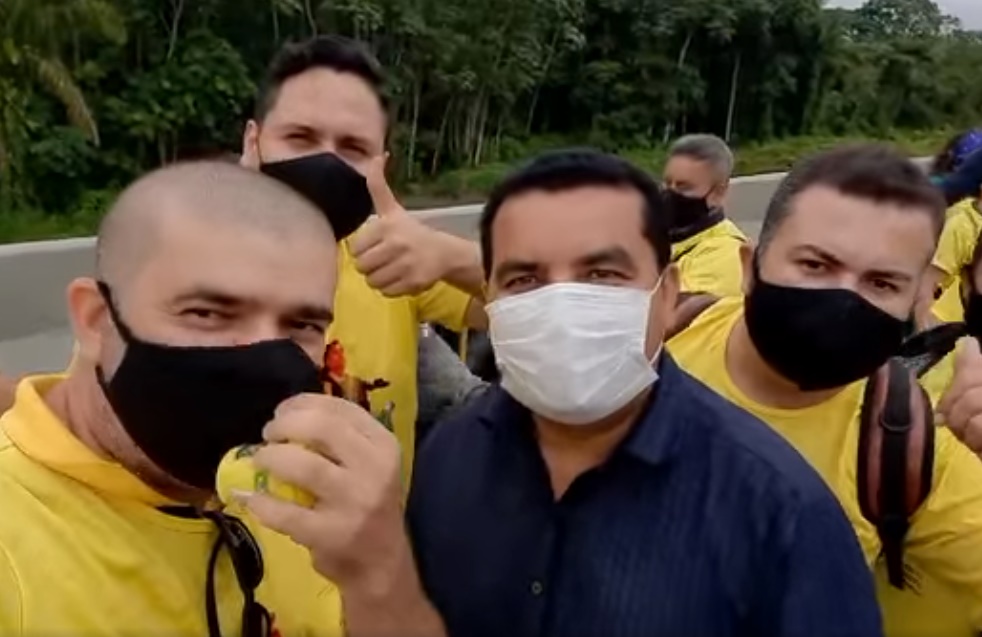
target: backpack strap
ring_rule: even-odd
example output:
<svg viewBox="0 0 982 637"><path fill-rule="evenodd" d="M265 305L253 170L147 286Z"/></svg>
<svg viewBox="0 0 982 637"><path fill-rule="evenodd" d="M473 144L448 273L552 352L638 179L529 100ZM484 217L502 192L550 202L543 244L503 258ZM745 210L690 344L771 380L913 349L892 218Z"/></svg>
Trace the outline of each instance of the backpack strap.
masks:
<svg viewBox="0 0 982 637"><path fill-rule="evenodd" d="M903 590L906 582L903 558L904 542L913 515L929 494L932 482L934 455L934 433L933 414L929 398L900 358L892 358L868 379L862 406L857 479L859 504L864 517L875 526L881 543L889 580L892 586Z"/></svg>
<svg viewBox="0 0 982 637"><path fill-rule="evenodd" d="M669 340L689 327L693 321L715 303L719 298L709 293L698 292L694 293L679 293L672 324L667 328L664 340Z"/></svg>

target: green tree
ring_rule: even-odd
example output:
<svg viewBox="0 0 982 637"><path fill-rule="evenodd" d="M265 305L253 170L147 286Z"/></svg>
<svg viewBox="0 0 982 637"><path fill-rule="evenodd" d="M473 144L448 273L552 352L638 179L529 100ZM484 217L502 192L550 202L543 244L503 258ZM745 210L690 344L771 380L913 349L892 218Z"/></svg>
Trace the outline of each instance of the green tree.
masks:
<svg viewBox="0 0 982 637"><path fill-rule="evenodd" d="M77 60L81 50L89 41L102 38L117 46L125 39L125 30L120 16L113 5L105 0L3 0L0 4L0 209L9 209L16 195L29 196L32 192L23 179L15 179L23 165L27 133L31 123L29 110L32 92L37 89L43 90L62 105L70 123L95 144L99 144L99 130L88 104L73 76L69 66L63 60L66 52L72 52Z"/></svg>

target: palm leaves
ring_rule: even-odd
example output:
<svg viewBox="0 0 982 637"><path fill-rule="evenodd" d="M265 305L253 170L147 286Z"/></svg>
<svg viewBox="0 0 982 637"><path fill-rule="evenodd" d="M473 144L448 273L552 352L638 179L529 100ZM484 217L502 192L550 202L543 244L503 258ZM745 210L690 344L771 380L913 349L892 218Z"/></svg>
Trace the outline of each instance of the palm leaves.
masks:
<svg viewBox="0 0 982 637"><path fill-rule="evenodd" d="M98 126L81 90L60 55L70 45L77 46L80 39L94 37L121 43L125 37L125 23L114 5L106 0L0 0L0 77L3 85L0 90L5 96L0 102L0 200L8 205L12 196L12 176L18 157L25 126L27 96L38 88L57 100L65 109L69 122L80 130L95 144L99 143Z"/></svg>

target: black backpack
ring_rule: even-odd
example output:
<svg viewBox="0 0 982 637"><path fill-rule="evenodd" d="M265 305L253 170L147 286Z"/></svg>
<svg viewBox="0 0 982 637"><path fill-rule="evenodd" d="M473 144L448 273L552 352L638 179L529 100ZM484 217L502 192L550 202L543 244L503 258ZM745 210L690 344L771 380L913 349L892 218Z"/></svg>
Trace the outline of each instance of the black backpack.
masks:
<svg viewBox="0 0 982 637"><path fill-rule="evenodd" d="M891 585L904 590L907 580L903 556L905 539L912 517L929 494L932 485L935 437L932 408L929 398L917 380L952 350L958 338L964 334L964 329L957 326L943 325L913 337L906 342L900 354L888 361L868 378L862 405L860 437L857 461L857 496L862 514L876 528ZM681 294L676 311L676 321L665 340L681 332L718 299L708 294Z"/></svg>

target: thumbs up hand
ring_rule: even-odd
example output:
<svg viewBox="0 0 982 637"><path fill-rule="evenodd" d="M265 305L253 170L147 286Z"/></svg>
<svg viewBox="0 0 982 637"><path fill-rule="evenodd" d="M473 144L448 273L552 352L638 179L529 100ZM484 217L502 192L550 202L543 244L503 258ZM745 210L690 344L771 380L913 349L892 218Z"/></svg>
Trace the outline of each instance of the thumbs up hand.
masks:
<svg viewBox="0 0 982 637"><path fill-rule="evenodd" d="M366 177L376 214L354 235L349 244L358 271L364 275L371 286L389 297L417 294L428 289L443 277L446 267L442 261L439 232L426 226L407 212L394 196L385 178L384 171L387 156L380 156L372 162Z"/></svg>
<svg viewBox="0 0 982 637"><path fill-rule="evenodd" d="M982 353L977 339L970 337L960 340L954 364L954 376L950 387L938 404L938 411L944 418L949 428L957 438L977 454L982 454Z"/></svg>

